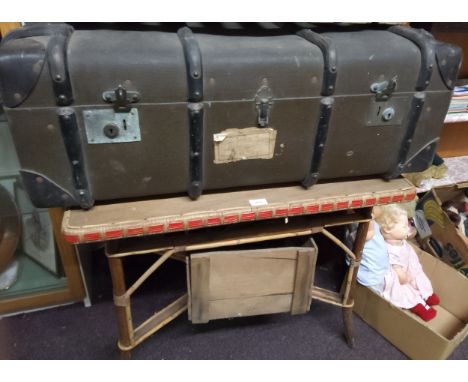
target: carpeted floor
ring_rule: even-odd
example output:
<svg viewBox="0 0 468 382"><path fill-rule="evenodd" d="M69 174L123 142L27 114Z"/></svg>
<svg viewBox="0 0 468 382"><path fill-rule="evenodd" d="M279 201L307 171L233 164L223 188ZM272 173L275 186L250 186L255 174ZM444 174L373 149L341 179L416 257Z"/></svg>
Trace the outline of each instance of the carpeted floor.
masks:
<svg viewBox="0 0 468 382"><path fill-rule="evenodd" d="M306 359L317 360L330 359L334 360L355 359L406 359L408 358L354 314L354 328L356 343L353 349L349 348L344 339L342 317L340 308L317 301L313 301L310 312L299 316L281 314L220 320L200 325L190 324L185 313L144 342L132 352L132 359ZM117 330L111 294L110 278L105 258L102 254L94 254L93 259L92 307L86 309L81 303L0 319L0 359L119 359L119 353L116 346ZM158 271L157 277L148 280L141 292L135 295L133 306L135 322L140 322L156 309L185 291L185 264L170 261L164 267L164 271ZM338 289L344 267L342 262L331 261L328 257L324 263L319 256L316 279L319 286ZM150 256L131 259L128 283L137 277L154 258ZM468 341L464 341L453 353L449 359L468 359Z"/></svg>

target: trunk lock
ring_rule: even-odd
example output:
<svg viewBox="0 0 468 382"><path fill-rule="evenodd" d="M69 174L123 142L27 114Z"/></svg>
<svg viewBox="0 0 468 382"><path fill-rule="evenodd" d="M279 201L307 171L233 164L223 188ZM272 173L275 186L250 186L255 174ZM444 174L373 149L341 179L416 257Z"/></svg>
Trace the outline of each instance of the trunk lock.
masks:
<svg viewBox="0 0 468 382"><path fill-rule="evenodd" d="M383 111L382 116L383 121L389 121L394 117L395 113L395 111L393 107L388 107Z"/></svg>
<svg viewBox="0 0 468 382"><path fill-rule="evenodd" d="M119 127L114 123L110 123L106 125L105 126L103 130L104 135L109 138L112 139L116 138L119 134Z"/></svg>
<svg viewBox="0 0 468 382"><path fill-rule="evenodd" d="M107 109L92 109L83 111L84 122L88 144L110 144L136 142L141 141L141 136L138 111L136 108L129 109L128 112L117 112L113 109L109 108Z"/></svg>

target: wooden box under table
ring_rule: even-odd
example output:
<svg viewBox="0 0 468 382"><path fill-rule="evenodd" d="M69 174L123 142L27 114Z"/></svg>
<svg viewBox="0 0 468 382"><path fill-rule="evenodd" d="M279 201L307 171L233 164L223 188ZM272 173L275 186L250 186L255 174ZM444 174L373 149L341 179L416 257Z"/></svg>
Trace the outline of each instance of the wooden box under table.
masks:
<svg viewBox="0 0 468 382"><path fill-rule="evenodd" d="M292 247L265 249L220 251L192 254L188 263L188 281L189 299L188 303L189 319L194 323L204 323L214 319L288 312L295 314L305 313L309 310L311 302L311 289L313 285L316 260L317 256L317 248L313 240L309 239L307 247Z"/></svg>

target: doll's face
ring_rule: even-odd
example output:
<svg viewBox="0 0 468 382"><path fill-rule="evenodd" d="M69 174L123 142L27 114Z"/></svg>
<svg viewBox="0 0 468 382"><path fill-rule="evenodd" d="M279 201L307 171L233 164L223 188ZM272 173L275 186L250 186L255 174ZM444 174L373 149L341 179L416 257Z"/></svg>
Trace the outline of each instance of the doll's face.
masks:
<svg viewBox="0 0 468 382"><path fill-rule="evenodd" d="M381 216L382 212L382 210L381 206L378 205L373 207L372 212L371 214L373 219L377 219Z"/></svg>
<svg viewBox="0 0 468 382"><path fill-rule="evenodd" d="M406 216L402 214L397 217L397 221L391 229L382 229L382 234L386 240L404 240L408 237L409 231L408 220Z"/></svg>

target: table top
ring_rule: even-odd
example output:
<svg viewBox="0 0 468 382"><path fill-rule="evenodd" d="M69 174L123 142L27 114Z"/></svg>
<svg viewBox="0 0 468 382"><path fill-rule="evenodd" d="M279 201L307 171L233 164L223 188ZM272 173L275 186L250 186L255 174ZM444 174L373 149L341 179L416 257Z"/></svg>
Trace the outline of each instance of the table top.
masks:
<svg viewBox="0 0 468 382"><path fill-rule="evenodd" d="M374 205L409 201L415 199L417 189L404 177L389 181L378 179L370 179L318 184L307 190L299 186L268 188L217 193L202 195L197 201L192 201L186 196L109 204L96 206L89 210L67 210L62 223L62 232L68 242L75 244L110 240L123 238L192 230L202 228L261 220L329 212L375 206Z"/></svg>
<svg viewBox="0 0 468 382"><path fill-rule="evenodd" d="M447 172L444 177L440 179L436 179L432 178L423 180L417 190L418 193L428 191L433 188L441 187L446 186L451 186L459 184L463 184L468 182L468 156L460 156L458 157L444 158L444 162L447 167Z"/></svg>

